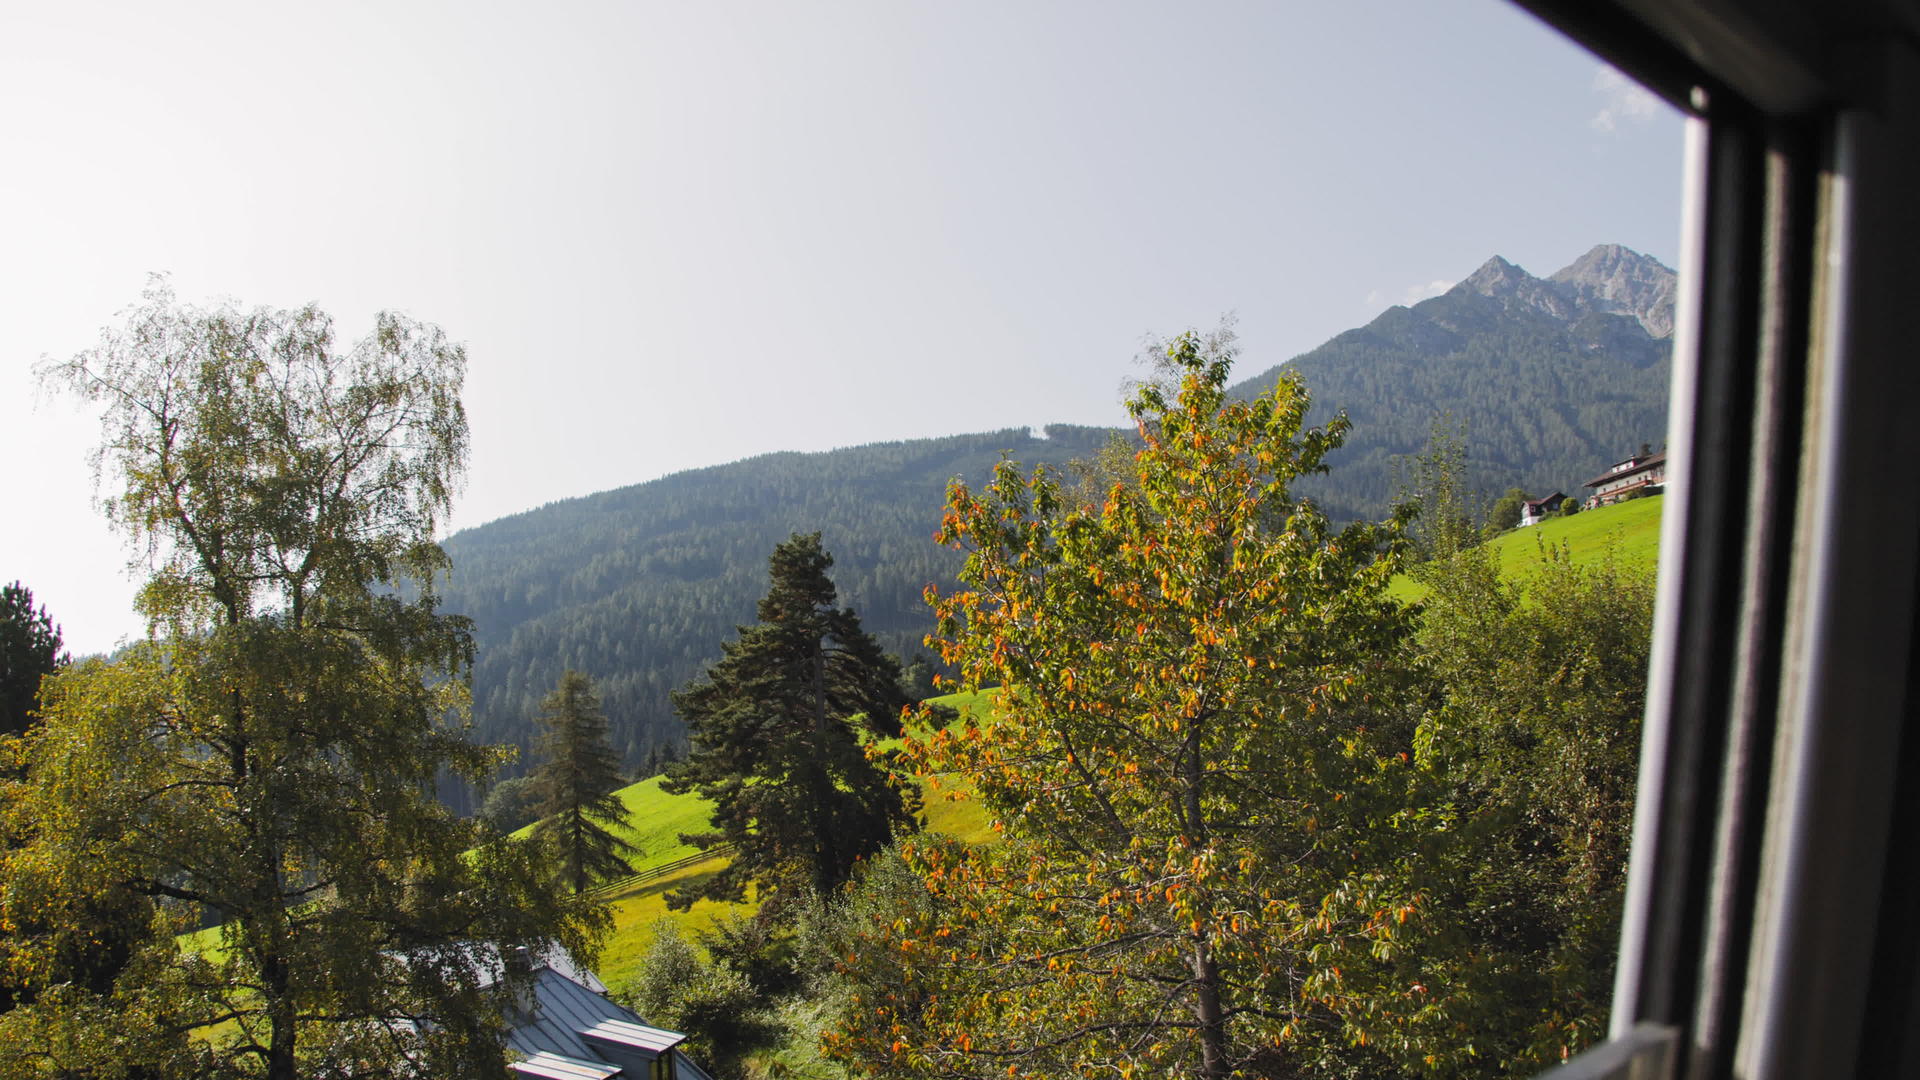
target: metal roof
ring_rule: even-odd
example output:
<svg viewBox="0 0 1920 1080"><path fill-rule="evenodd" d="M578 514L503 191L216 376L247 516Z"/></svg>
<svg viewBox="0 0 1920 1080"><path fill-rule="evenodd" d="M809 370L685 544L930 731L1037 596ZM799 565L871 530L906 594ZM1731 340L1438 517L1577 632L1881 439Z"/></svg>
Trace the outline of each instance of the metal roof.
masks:
<svg viewBox="0 0 1920 1080"><path fill-rule="evenodd" d="M508 1047L528 1055L545 1052L589 1061L600 1056L580 1034L606 1020L637 1023L639 1017L631 1011L548 968L544 968L536 974L532 988L531 1007L518 1010L511 1020L507 1034Z"/></svg>
<svg viewBox="0 0 1920 1080"><path fill-rule="evenodd" d="M662 1053L685 1041L686 1035L631 1022L611 1019L600 1022L580 1033L589 1040L598 1039L642 1050L654 1055Z"/></svg>
<svg viewBox="0 0 1920 1080"><path fill-rule="evenodd" d="M523 1060L512 1063L509 1067L514 1071L525 1075L546 1078L550 1080L606 1080L623 1075L623 1070L617 1066L586 1061L542 1051Z"/></svg>
<svg viewBox="0 0 1920 1080"><path fill-rule="evenodd" d="M612 1061L624 1061L629 1065L671 1054L677 1075L686 1080L711 1080L709 1075L677 1048L686 1038L682 1034L644 1025L636 1014L547 965L537 970L521 1006L510 1012L506 1035L507 1047L525 1058L512 1066L522 1075L553 1080L607 1080L634 1075ZM581 1072L582 1067L599 1072Z"/></svg>

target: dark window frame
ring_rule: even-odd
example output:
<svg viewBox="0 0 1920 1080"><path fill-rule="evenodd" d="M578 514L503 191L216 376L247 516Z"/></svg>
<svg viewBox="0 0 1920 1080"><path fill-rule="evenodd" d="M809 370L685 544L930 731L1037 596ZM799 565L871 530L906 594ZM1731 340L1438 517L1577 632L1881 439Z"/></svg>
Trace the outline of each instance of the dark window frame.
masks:
<svg viewBox="0 0 1920 1080"><path fill-rule="evenodd" d="M1566 1077L1770 1078L1920 1074L1920 934L1911 838L1920 825L1920 725L1911 724L1920 658L1920 497L1876 498L1920 461L1920 356L1909 327L1920 269L1920 16L1894 0L1781 0L1763 5L1690 0L1516 0L1690 114L1688 157L1666 513L1635 836L1610 1039L1558 1073Z"/></svg>

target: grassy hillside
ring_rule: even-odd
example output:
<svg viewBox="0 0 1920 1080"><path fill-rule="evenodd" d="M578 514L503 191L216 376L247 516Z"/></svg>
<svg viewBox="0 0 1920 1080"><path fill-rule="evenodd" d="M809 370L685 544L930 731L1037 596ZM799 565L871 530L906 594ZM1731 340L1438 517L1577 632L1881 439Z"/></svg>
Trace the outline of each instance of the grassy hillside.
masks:
<svg viewBox="0 0 1920 1080"><path fill-rule="evenodd" d="M715 875L726 863L717 857L614 892L607 898L613 910L614 930L599 961L599 975L612 987L633 976L651 944L655 922L672 914L689 937L729 914L750 914L757 904L730 905L701 900L686 912L669 913L665 893ZM695 854L696 848L678 842L679 833L709 830L708 804L693 794L671 795L661 790L658 776L624 788L618 794L629 813L621 833L639 850L631 864L640 872ZM972 842L981 842L994 836L985 810L975 802L948 800L942 791L924 791L926 826L930 830ZM976 694L956 694L934 699L971 715L981 715L990 705L992 691Z"/></svg>
<svg viewBox="0 0 1920 1080"><path fill-rule="evenodd" d="M1513 529L1488 542L1488 546L1499 558L1502 575L1511 581L1523 581L1537 572L1545 548L1565 547L1575 564L1596 562L1611 555L1617 566L1653 570L1657 563L1664 496L1652 496L1579 513L1571 517L1552 519L1537 526ZM1425 588L1405 575L1395 579L1391 592L1410 601L1424 595Z"/></svg>
<svg viewBox="0 0 1920 1080"><path fill-rule="evenodd" d="M1565 545L1576 563L1598 561L1609 553L1620 566L1652 570L1657 563L1664 496L1652 496L1580 513L1568 518L1553 519L1531 528L1510 530L1490 543L1500 557L1503 575L1524 578L1538 562L1540 545Z"/></svg>

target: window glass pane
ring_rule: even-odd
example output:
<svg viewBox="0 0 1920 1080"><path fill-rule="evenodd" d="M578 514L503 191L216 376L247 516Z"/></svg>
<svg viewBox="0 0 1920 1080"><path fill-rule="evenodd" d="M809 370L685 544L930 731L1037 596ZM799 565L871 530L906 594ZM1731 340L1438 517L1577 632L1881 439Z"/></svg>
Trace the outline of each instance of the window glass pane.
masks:
<svg viewBox="0 0 1920 1080"><path fill-rule="evenodd" d="M581 5L568 9L133 12L82 3L26 13L0 44L0 86L20 167L0 178L5 400L35 395L28 358L86 349L158 270L185 304L325 308L349 343L390 307L432 321L465 346L470 467L442 539L453 566L438 610L473 619L472 734L519 751L494 782L440 781L448 810L507 835L564 806L549 765L573 732L610 839L575 829L551 892L601 891L614 919L599 974L647 1025L686 1029L692 1061L862 1070L1361 1075L1525 1072L1572 1055L1604 1032L1631 815L1660 524L1678 234L1679 117L1640 87L1505 3L1322 5ZM146 632L133 592L196 614L193 576L135 572L88 495L97 418L62 397L0 425L22 527L0 529L0 557L50 610L73 654L107 656ZM325 866L290 854L274 873L337 903ZM267 466L256 415L210 449ZM202 947L220 932L190 891ZM307 764L348 760L329 742Z"/></svg>

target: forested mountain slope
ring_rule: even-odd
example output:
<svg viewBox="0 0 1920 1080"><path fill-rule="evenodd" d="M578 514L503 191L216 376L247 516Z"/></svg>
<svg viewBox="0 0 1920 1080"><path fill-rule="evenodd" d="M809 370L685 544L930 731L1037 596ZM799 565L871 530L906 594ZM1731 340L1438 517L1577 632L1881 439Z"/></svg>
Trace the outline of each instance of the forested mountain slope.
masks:
<svg viewBox="0 0 1920 1080"><path fill-rule="evenodd" d="M952 582L960 557L932 543L950 477L981 481L1003 453L1029 464L1089 456L1108 436L1107 430L1056 424L1040 439L1021 429L856 447L821 453L780 453L672 475L651 482L553 504L458 533L445 542L455 568L443 594L443 609L473 617L479 649L474 674L474 716L481 739L526 746L537 705L568 666L590 673L611 721L615 747L636 764L659 742L679 742L682 729L670 710L668 694L702 673L738 625L754 621L754 604L767 587L767 557L793 532L822 531L842 606L852 605L883 646L903 657L918 651L929 624L921 594L929 582Z"/></svg>
<svg viewBox="0 0 1920 1080"><path fill-rule="evenodd" d="M1394 459L1421 452L1436 414L1448 412L1467 429L1469 485L1492 495L1518 485L1537 495L1558 488L1576 496L1575 486L1647 443L1660 444L1665 430L1675 274L1657 261L1616 245L1602 245L1547 279L1537 278L1497 256L1446 293L1411 307L1392 307L1366 326L1342 334L1307 353L1239 384L1231 392L1248 398L1270 387L1284 366L1300 374L1314 397L1316 424L1343 408L1355 425L1345 448L1328 459L1333 473L1304 485L1337 518L1380 517L1396 493Z"/></svg>
<svg viewBox="0 0 1920 1080"><path fill-rule="evenodd" d="M931 543L949 477L980 481L1003 453L1030 465L1089 456L1108 438L1108 430L1060 425L1041 440L1020 429L803 453L772 454L554 504L462 532L445 544L456 565L443 608L475 619L479 648L474 677L474 714L481 739L526 745L538 703L568 666L594 677L619 749L631 766L683 736L667 695L704 671L765 589L767 554L794 531L823 531L842 605L852 605L885 647L906 657L932 625L920 595L929 582L951 583L960 557ZM1396 490L1396 459L1422 450L1435 415L1447 411L1467 425L1470 482L1491 495L1517 484L1537 493L1575 485L1663 433L1674 274L1653 259L1605 245L1545 280L1496 257L1443 296L1388 312L1288 363L1306 379L1320 419L1342 407L1355 422L1347 447L1330 459L1334 471L1307 487L1337 518L1382 517ZM1249 396L1273 384L1278 367L1241 383L1234 392Z"/></svg>

